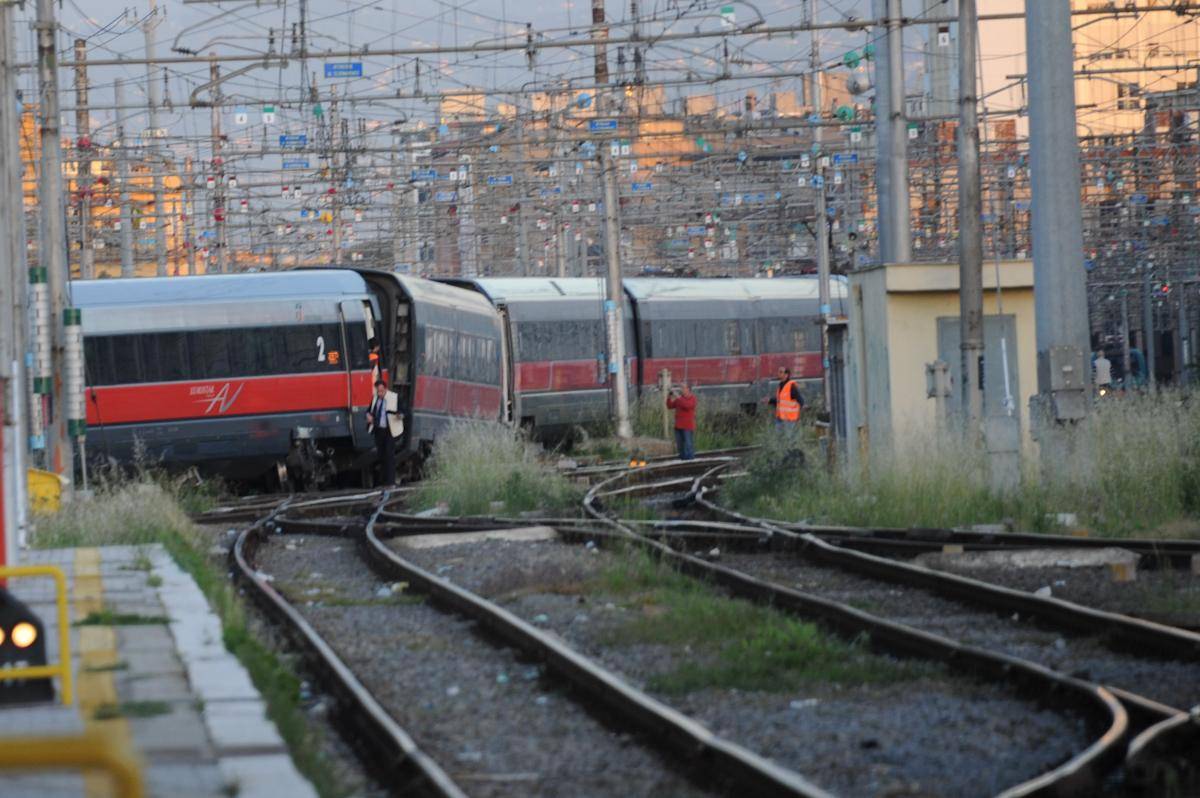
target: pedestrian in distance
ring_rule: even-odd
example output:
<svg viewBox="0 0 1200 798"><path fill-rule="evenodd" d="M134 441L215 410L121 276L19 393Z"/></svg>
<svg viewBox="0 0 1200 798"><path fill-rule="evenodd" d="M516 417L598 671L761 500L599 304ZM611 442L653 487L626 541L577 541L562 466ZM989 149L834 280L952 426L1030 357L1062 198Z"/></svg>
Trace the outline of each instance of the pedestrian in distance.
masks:
<svg viewBox="0 0 1200 798"><path fill-rule="evenodd" d="M775 407L775 427L784 431L794 431L798 426L804 402L797 382L792 379L790 370L785 367L780 367L777 372L778 382L774 395L768 399L769 404Z"/></svg>
<svg viewBox="0 0 1200 798"><path fill-rule="evenodd" d="M681 460L690 460L695 458L694 447L695 415L697 399L687 384L683 383L671 387L666 402L668 409L674 410L674 431L678 454Z"/></svg>
<svg viewBox="0 0 1200 798"><path fill-rule="evenodd" d="M375 382L375 398L367 415L368 431L373 435L380 466L381 482L384 487L395 485L396 475L395 444L397 439L402 435L404 428L402 416L399 407L399 397L395 392L388 390L385 382L381 380Z"/></svg>

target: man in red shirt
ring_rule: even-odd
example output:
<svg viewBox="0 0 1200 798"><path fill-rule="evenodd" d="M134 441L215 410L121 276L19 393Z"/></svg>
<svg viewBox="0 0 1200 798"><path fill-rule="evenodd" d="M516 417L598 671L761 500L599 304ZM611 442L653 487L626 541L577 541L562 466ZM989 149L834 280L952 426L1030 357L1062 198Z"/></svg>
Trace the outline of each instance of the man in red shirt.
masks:
<svg viewBox="0 0 1200 798"><path fill-rule="evenodd" d="M696 397L691 391L687 383L672 387L666 401L667 407L675 411L674 433L680 459L685 460L694 459L694 441Z"/></svg>

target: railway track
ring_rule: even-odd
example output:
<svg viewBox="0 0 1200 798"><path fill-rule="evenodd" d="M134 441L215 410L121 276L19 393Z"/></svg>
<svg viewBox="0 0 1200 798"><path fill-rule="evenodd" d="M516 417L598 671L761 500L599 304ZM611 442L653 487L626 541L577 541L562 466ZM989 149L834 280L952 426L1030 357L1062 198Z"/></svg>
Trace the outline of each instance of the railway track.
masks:
<svg viewBox="0 0 1200 798"><path fill-rule="evenodd" d="M1014 793L1075 790L1090 780L1093 790L1129 745L1129 771L1144 782L1155 773L1154 749L1189 750L1186 741L1196 739L1196 727L1182 711L1188 697L1200 693L1195 665L1200 656L1200 635L938 572L844 547L811 532L797 532L766 520L742 517L710 502L708 496L730 463L720 461L686 491L694 502L688 512L720 520L681 520L670 522L626 522L605 516L603 502L664 493L680 497L681 484L673 474L657 478L652 469L616 476L594 487L584 503L590 513L681 570L722 585L732 594L792 611L850 635L870 632L872 644L896 653L940 659L958 667L1031 684L1044 679L1042 690L1062 692L1056 677L1072 680L1073 669L1088 682L1105 681L1079 667L1060 673L1044 665L1087 662L1093 669L1115 661L1132 668L1132 680L1119 687L1102 687L1100 692L1118 697L1131 725L1117 734L1115 724L1065 770L1047 774L1036 784L1021 785ZM1146 696L1140 690L1162 694L1163 671L1168 672L1178 706ZM994 639L992 631L1014 616L1011 625L1024 639ZM867 538L866 531L837 528L839 540ZM1090 659L1075 649L1078 634L1087 635L1091 643ZM924 614L904 611L920 593ZM720 547L720 563L696 555ZM1097 654L1101 643L1116 647L1118 654ZM1170 551L1173 556L1188 554L1186 545ZM867 598L871 613L859 608ZM1043 657L1048 645L1055 657ZM1138 730L1137 745L1128 744ZM1158 553L1169 547L1147 548Z"/></svg>
<svg viewBox="0 0 1200 798"><path fill-rule="evenodd" d="M653 759L665 759L674 775L664 791L671 794L732 794L822 796L827 794L798 775L717 736L704 727L639 690L554 637L495 604L405 560L386 541L401 530L380 523L388 497L359 495L281 504L268 517L241 533L231 555L239 579L304 652L311 668L343 707L339 714L350 726L356 748L365 751L371 769L387 774L387 782L421 794L454 795L465 786L472 794L481 785L453 774L457 762L439 767L395 721L396 707L373 696L387 680L396 681L399 668L382 681L377 671L369 688L354 673L363 663L361 652L350 654L353 667L341 650L351 644L329 641L330 622L316 623L288 591L259 570L259 558L270 556L269 548L284 540L356 541L360 554L352 555L359 566L365 562L378 581L406 584L404 589L428 600L419 608L463 625L457 633L486 641L495 656L514 658L544 668L545 678L571 698L556 705L557 712L581 719L575 733L602 746L605 738L579 730L596 724L593 715L631 735L654 750ZM378 623L401 622L398 613L413 608L408 604L371 608ZM322 568L334 569L334 548L346 557L348 547L337 545L320 553ZM611 794L636 795L633 785L625 784ZM520 725L507 730L507 739L521 739ZM505 711L480 711L479 716L504 717ZM368 518L359 514L373 497ZM509 719L520 723L520 713Z"/></svg>
<svg viewBox="0 0 1200 798"><path fill-rule="evenodd" d="M410 736L389 714L306 618L254 566L255 557L268 532L275 528L277 514L288 506L288 500L282 500L263 517L240 534L230 554L234 574L252 599L284 632L288 638L301 652L308 668L336 701L335 720L348 738L355 741L355 751L365 765L383 781L406 793L444 798L465 798L465 794L439 765L419 748Z"/></svg>

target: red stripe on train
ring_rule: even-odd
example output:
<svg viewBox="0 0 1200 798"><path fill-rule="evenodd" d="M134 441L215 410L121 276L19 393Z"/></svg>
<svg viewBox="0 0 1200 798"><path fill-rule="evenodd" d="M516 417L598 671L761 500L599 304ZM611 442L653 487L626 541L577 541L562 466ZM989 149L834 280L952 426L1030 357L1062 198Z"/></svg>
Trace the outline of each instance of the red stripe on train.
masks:
<svg viewBox="0 0 1200 798"><path fill-rule="evenodd" d="M413 409L446 414L460 417L493 419L499 417L501 405L501 392L498 386L468 382L425 375L419 375L416 382Z"/></svg>
<svg viewBox="0 0 1200 798"><path fill-rule="evenodd" d="M198 418L212 418L336 409L347 409L348 380L345 371L331 373L238 378L226 380L139 384L88 388L86 392L87 419L90 426L147 422L162 422ZM354 405L365 406L371 401L371 372L354 372L350 377Z"/></svg>
<svg viewBox="0 0 1200 798"><path fill-rule="evenodd" d="M604 387L606 381L600 379L600 363L595 359L582 359L578 360L522 362L516 365L515 391L523 393L550 391L590 390Z"/></svg>
<svg viewBox="0 0 1200 798"><path fill-rule="evenodd" d="M800 352L741 356L689 358L651 358L644 361L643 384L656 384L659 371L665 368L671 371L672 379L695 385L736 384L775 379L777 369L782 366L792 369L793 376L802 379L820 378L822 373L820 353ZM608 380L598 380L598 365L594 359L562 361L527 361L516 364L515 392L519 393L560 392L604 388ZM631 374L636 374L637 358L630 358Z"/></svg>

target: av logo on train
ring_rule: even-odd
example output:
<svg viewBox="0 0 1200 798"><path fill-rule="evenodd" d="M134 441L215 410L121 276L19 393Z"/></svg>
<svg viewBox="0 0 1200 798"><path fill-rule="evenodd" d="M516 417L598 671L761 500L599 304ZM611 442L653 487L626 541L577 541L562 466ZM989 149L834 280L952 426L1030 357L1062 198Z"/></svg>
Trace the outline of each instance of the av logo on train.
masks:
<svg viewBox="0 0 1200 798"><path fill-rule="evenodd" d="M231 383L226 382L218 390L214 384L191 387L190 394L195 397L194 401L201 404L208 403L203 415L211 415L215 410L218 415L226 413L232 407L245 387L245 383L241 383L231 392Z"/></svg>

